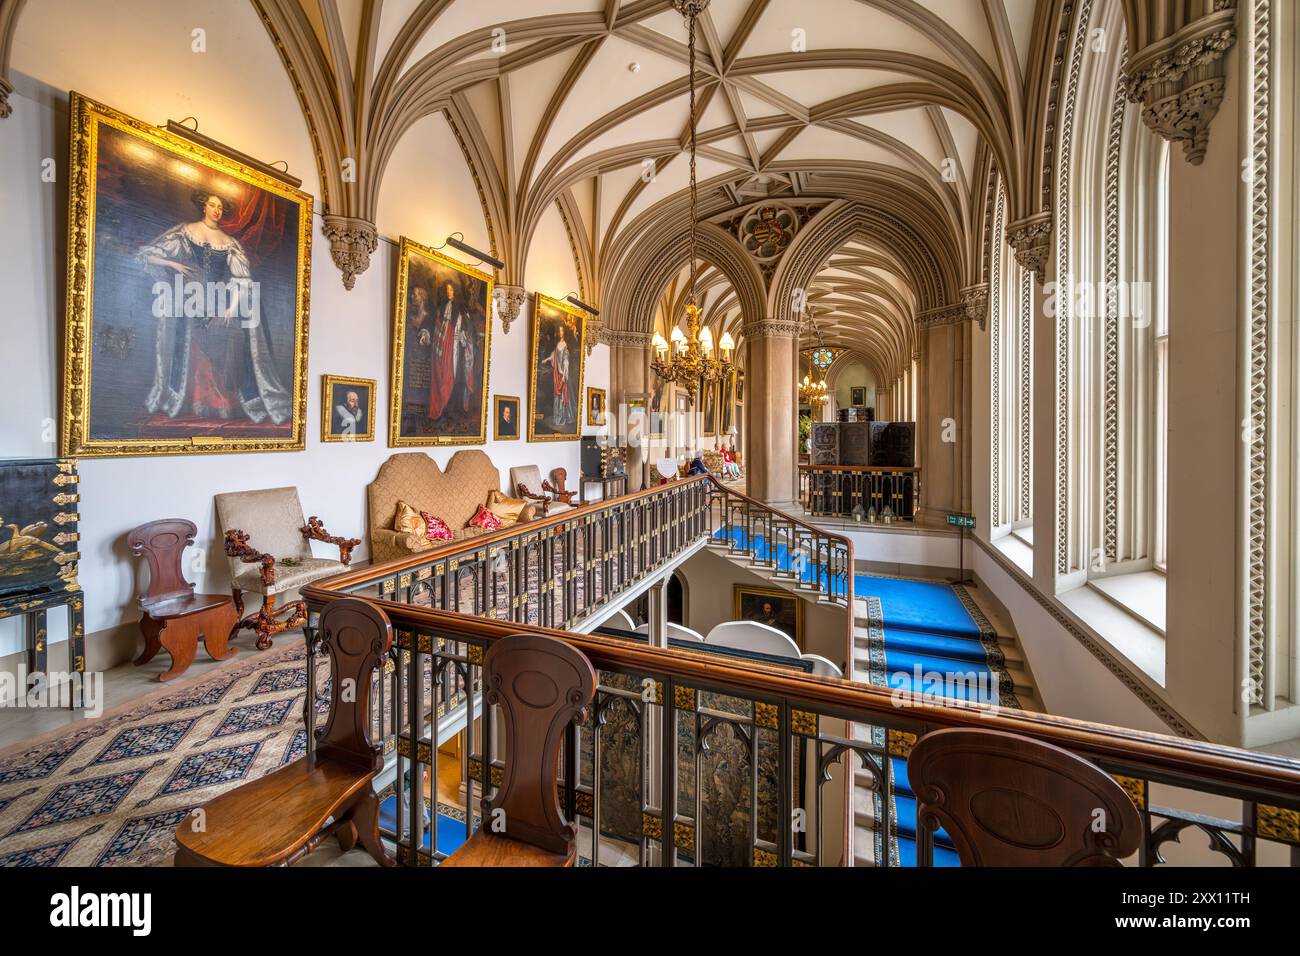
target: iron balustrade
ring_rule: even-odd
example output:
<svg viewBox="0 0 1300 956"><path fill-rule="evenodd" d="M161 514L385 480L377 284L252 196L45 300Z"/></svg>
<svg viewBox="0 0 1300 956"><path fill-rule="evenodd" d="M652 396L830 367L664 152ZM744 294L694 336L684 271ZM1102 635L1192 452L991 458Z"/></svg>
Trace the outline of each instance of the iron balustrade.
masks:
<svg viewBox="0 0 1300 956"><path fill-rule="evenodd" d="M809 514L820 516L851 516L856 506L866 514L873 508L879 517L888 506L896 520L911 521L914 517L920 491L920 468L801 464L799 468L800 480L800 502Z"/></svg>
<svg viewBox="0 0 1300 956"><path fill-rule="evenodd" d="M561 626L632 587L703 538L743 554L743 538L723 545L715 532L738 520L752 540L785 540L807 551L809 566L792 586L816 587L822 600L832 600L841 568L847 576L842 602L852 602L852 546L810 536L811 528L700 476L398 562L355 570L303 590L313 621L328 602L346 595L369 597L389 615L396 643L381 675L372 732L391 740L394 819L387 833L404 865L430 865L445 857L425 811L461 820L468 837L480 798L502 779L498 730L477 694L485 651L496 640L515 633L547 634L567 641L587 655L600 676L596 699L586 719L568 728L558 787L566 815L580 824L579 859L593 865L852 865L856 856L872 857L879 866L895 866L894 766L925 733L952 726L1002 730L1054 744L1096 763L1119 780L1139 808L1145 828L1138 863L1155 866L1165 843L1195 828L1233 865L1255 865L1261 840L1289 847L1291 865L1300 865L1300 761L1197 741L898 691L727 656L714 649L659 648L623 637L576 633ZM437 749L442 739L465 729L456 803L440 806ZM853 805L859 795L873 803L872 847L855 846ZM520 548L549 560L547 577L519 567ZM933 836L918 833L917 865L933 864ZM769 550L759 549L749 559L785 574ZM1205 812L1209 799L1240 808L1235 814ZM492 565L492 550L507 556L504 570ZM859 771L871 784L852 790ZM1154 804L1152 787L1167 805Z"/></svg>

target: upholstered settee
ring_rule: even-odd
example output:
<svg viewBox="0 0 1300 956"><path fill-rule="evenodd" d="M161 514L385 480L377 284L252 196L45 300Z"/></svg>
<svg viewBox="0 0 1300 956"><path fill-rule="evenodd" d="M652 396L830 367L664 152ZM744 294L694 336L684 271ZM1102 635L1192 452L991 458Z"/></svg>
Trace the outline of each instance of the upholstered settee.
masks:
<svg viewBox="0 0 1300 956"><path fill-rule="evenodd" d="M423 452L395 453L381 466L376 478L367 488L368 519L371 562L378 563L403 557L434 547L435 543L418 534L395 530L394 524L399 501L441 518L451 530L454 542L484 533L481 529L465 527L481 505L485 505L492 492L501 493L501 478L497 468L483 451L474 449L457 451L443 470ZM528 504L519 513L519 522L536 518L536 509Z"/></svg>

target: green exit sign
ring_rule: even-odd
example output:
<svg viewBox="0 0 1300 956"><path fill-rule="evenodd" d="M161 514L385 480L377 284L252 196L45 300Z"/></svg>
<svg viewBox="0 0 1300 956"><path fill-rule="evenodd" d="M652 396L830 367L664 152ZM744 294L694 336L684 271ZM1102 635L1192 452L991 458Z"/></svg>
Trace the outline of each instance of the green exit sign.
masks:
<svg viewBox="0 0 1300 956"><path fill-rule="evenodd" d="M949 513L946 517L946 521L949 526L954 526L962 528L969 528L974 529L976 526L976 519L974 515L962 513Z"/></svg>

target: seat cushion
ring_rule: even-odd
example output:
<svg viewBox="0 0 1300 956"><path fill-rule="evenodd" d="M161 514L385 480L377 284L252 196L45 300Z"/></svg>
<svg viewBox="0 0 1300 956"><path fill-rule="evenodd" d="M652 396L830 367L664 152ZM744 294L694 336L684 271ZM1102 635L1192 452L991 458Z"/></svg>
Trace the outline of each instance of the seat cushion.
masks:
<svg viewBox="0 0 1300 956"><path fill-rule="evenodd" d="M285 565L279 557L276 563L276 580L267 588L263 588L260 573L260 564L243 564L241 570L235 577L235 584L242 590L255 593L278 594L298 589L318 579L343 572L346 568L339 560L311 557L307 558L289 558L296 563Z"/></svg>

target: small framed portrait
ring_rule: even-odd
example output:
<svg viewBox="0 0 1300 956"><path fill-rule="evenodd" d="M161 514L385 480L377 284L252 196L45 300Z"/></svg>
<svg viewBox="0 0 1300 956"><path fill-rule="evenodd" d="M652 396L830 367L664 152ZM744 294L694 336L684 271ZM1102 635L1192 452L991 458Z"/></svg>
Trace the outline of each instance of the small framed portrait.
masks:
<svg viewBox="0 0 1300 956"><path fill-rule="evenodd" d="M494 405L494 440L499 441L517 440L520 436L519 422L520 412L520 397L496 395Z"/></svg>
<svg viewBox="0 0 1300 956"><path fill-rule="evenodd" d="M851 388L851 405L855 407L864 407L866 404L866 387L862 386L855 386Z"/></svg>
<svg viewBox="0 0 1300 956"><path fill-rule="evenodd" d="M324 374L322 378L322 421L321 440L325 442L368 442L374 440L375 380Z"/></svg>
<svg viewBox="0 0 1300 956"><path fill-rule="evenodd" d="M775 627L788 635L804 651L802 603L795 595L785 590L754 587L736 584L734 588L734 620L752 621Z"/></svg>
<svg viewBox="0 0 1300 956"><path fill-rule="evenodd" d="M647 409L648 393L639 393L626 396L626 437L628 446L639 445L644 441L651 437L649 415Z"/></svg>
<svg viewBox="0 0 1300 956"><path fill-rule="evenodd" d="M737 370L735 374L735 401L738 405L744 402L745 374L743 370Z"/></svg>
<svg viewBox="0 0 1300 956"><path fill-rule="evenodd" d="M586 391L587 413L587 425L592 426L602 426L606 424L606 388L588 387Z"/></svg>

